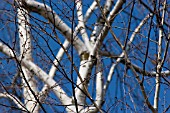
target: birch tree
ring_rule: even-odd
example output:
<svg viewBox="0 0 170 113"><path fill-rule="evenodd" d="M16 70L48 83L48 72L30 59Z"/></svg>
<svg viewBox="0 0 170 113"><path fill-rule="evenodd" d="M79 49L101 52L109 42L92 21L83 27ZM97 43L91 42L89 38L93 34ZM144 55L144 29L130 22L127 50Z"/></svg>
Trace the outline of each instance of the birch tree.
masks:
<svg viewBox="0 0 170 113"><path fill-rule="evenodd" d="M67 0L2 0L0 11L0 65L0 85L1 89L0 94L0 109L4 112L24 112L35 113L46 112L44 113L52 112L56 113L63 112L71 113L124 112L150 112L154 113L163 112L168 112L170 107L169 89L170 83L169 77L170 73L170 48L169 50L170 35L169 31L170 29L169 8L170 2L167 0L151 0L153 1L144 0Z"/></svg>

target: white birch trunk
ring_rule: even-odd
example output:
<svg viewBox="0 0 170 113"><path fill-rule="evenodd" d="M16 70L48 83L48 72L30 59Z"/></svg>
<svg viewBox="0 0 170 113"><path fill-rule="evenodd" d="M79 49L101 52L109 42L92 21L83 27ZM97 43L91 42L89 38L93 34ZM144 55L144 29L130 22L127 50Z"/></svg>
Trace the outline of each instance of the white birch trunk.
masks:
<svg viewBox="0 0 170 113"><path fill-rule="evenodd" d="M20 42L20 51L21 63L23 58L28 60L32 61L31 46L31 38L30 29L28 23L29 25L29 18L28 11L25 9L20 7L17 11L18 11L17 18L18 16L18 30ZM39 109L39 105L35 99L34 96L30 90L29 88L30 87L36 95L38 91L37 91L36 87L37 89L36 83L32 74L33 73L30 73L28 69L21 65L21 71L23 72L20 72L21 78L22 76L23 89L24 103L27 109L31 112L38 113ZM28 84L26 83L27 81L28 83ZM28 85L29 83L29 86Z"/></svg>

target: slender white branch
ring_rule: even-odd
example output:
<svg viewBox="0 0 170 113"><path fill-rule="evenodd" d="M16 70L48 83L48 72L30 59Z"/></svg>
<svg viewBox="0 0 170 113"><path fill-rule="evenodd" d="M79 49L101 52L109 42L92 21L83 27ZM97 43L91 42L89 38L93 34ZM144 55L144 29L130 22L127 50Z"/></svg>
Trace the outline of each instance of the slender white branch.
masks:
<svg viewBox="0 0 170 113"><path fill-rule="evenodd" d="M114 7L109 14L107 21L108 20L109 22L109 20L113 21L117 14L120 10L121 9L123 4L124 4L125 0L118 0L115 5Z"/></svg>
<svg viewBox="0 0 170 113"><path fill-rule="evenodd" d="M57 55L54 61L53 60L53 64L49 72L49 77L53 78L54 77L57 70L57 68L59 64L59 63L61 60L65 52L63 48L61 46L60 50L59 50ZM47 84L46 83L39 94L41 95L45 95L42 97L43 100L44 96L46 96L47 95L48 91L49 88ZM63 46L66 50L67 47L68 49L69 43L66 39L63 44Z"/></svg>
<svg viewBox="0 0 170 113"><path fill-rule="evenodd" d="M85 24L90 17L93 12L97 7L95 6L97 6L97 2L94 0L93 2L86 12L85 17L84 15L84 20ZM99 1L101 0L97 0Z"/></svg>
<svg viewBox="0 0 170 113"><path fill-rule="evenodd" d="M31 61L24 59L22 59L22 62L21 62L24 67L25 67L31 72L35 73L35 75L37 75L43 82L49 86L49 89L50 87L52 91L53 89L53 91L57 96L59 98L63 105L67 105L71 104L71 98L67 96L67 95L63 89L50 77L49 76L49 75L45 73L47 72L44 72L41 68L36 65ZM7 46L2 43L0 43L0 51L8 56L13 58L17 60L20 60L20 58L16 57L13 50L11 49Z"/></svg>
<svg viewBox="0 0 170 113"><path fill-rule="evenodd" d="M1 42L0 43L0 51L6 55L12 58L14 58L16 54L16 52L11 49L7 46Z"/></svg>
<svg viewBox="0 0 170 113"><path fill-rule="evenodd" d="M153 14L148 14L140 23L137 28L136 28L132 34L128 43L127 46L126 50L128 51L129 49L129 47L133 41L137 33L139 33L139 32L141 28L152 15ZM117 57L116 63L112 64L112 66L111 67L108 75L106 85L105 83L104 87L105 93L111 80L114 72L114 70L117 64L123 59L124 55L123 51L118 58Z"/></svg>
<svg viewBox="0 0 170 113"><path fill-rule="evenodd" d="M86 12L84 19L84 23L88 22L87 21L90 17L92 13L97 7L96 8L97 4L95 0L91 5L90 7ZM81 26L79 25L81 24L78 24L75 29L74 34L74 35L78 35L77 34Z"/></svg>
<svg viewBox="0 0 170 113"><path fill-rule="evenodd" d="M101 18L100 16L94 27L94 31L93 29L90 39L92 42L92 44L95 44L96 39L100 33L102 29L104 26L105 21L103 17L106 17L108 15L109 11L113 4L113 1L111 0L106 0L103 10L101 10L102 14L101 13ZM98 5L101 5L99 3L99 2L98 0ZM99 6L97 6L99 7L101 6Z"/></svg>
<svg viewBox="0 0 170 113"><path fill-rule="evenodd" d="M107 34L110 28L109 28L117 15L118 12L121 11L122 7L125 2L125 0L118 0L115 5L114 7L109 14L107 18L104 18L106 22L105 23L105 24L98 37L97 36L97 40L101 41L100 42L96 42L96 45L100 45L98 44L101 43L103 41Z"/></svg>
<svg viewBox="0 0 170 113"><path fill-rule="evenodd" d="M129 64L132 71L136 78L136 79L138 82L140 86L141 91L143 95L145 101L147 105L152 112L152 113L156 113L156 111L153 107L149 101L149 100L144 87L142 82L141 81L139 76L136 72L134 68L132 67L130 62L128 58L127 57L128 64Z"/></svg>
<svg viewBox="0 0 170 113"><path fill-rule="evenodd" d="M52 78L53 78L57 69L57 67L62 58L62 56L63 56L65 52L63 48L61 46L60 50L59 50L57 55L54 61L53 60L53 64L49 72L49 76ZM68 48L69 44L69 43L66 39L63 44L63 46L66 50Z"/></svg>
<svg viewBox="0 0 170 113"><path fill-rule="evenodd" d="M86 96L91 100L93 100L89 93L88 94L87 85L89 82L90 77L92 69L93 64L93 60L90 56L89 58L89 53L84 53L81 60L80 65L79 74L80 72L81 78L82 79L78 78L77 83L77 84L79 87L78 89L76 86L75 91L75 93L78 105L81 105L79 110L81 110L81 112L85 112L87 109L88 113L89 111L88 112L89 108L88 106L87 108L83 110L82 108L85 103ZM101 112L102 112L100 108L97 104L96 102L92 101L95 107L95 109L96 111L96 109ZM94 109L92 109L90 108L92 110L94 110Z"/></svg>
<svg viewBox="0 0 170 113"><path fill-rule="evenodd" d="M55 11L52 10L49 6L42 3L37 2L37 1L32 0L29 0L25 1L26 8L27 8L31 11L39 14L51 22L66 38L70 43L72 34L71 30L72 31L70 27L67 25L65 23L55 12ZM79 54L79 55L83 53L85 51L87 51L87 49L83 42L75 35L74 36L74 40L73 44L75 48Z"/></svg>
<svg viewBox="0 0 170 113"><path fill-rule="evenodd" d="M95 101L96 99L96 104L101 107L101 105L103 101L103 91L104 93L103 88L103 73L101 69L97 74L96 77L96 97Z"/></svg>
<svg viewBox="0 0 170 113"><path fill-rule="evenodd" d="M71 101L70 99L66 94L64 90L47 74L40 68L32 62L30 61L23 60L22 63L23 61L23 65L31 71L33 71L39 78L43 80L43 82L45 82L54 92L63 104L66 105L69 103L69 105Z"/></svg>
<svg viewBox="0 0 170 113"><path fill-rule="evenodd" d="M103 75L102 68L102 64L100 56L98 56L98 61L96 67L96 74L97 72L96 79L96 96L94 104L95 103L96 104L94 108L94 106L86 107L82 112L81 110L82 113L86 112L90 113L94 113L99 111L102 112L101 107L104 100L103 99L104 94L103 87Z"/></svg>
<svg viewBox="0 0 170 113"><path fill-rule="evenodd" d="M0 98L6 98L12 100L18 107L18 108L22 110L23 111L29 111L27 110L26 110L25 105L15 96L11 94L5 93L0 93Z"/></svg>
<svg viewBox="0 0 170 113"><path fill-rule="evenodd" d="M68 105L72 105L72 99L69 97L67 95L64 90L60 87L56 81L50 77L49 76L49 75L45 73L47 72L45 72L39 67L32 62L30 61L28 61L24 59L23 58L22 63L26 68L32 72L34 72L44 83L48 85L48 86L55 94L61 102L63 105ZM69 109L70 109L69 106L66 108ZM74 107L73 110L75 109Z"/></svg>
<svg viewBox="0 0 170 113"><path fill-rule="evenodd" d="M84 22L85 24L84 20L82 8L82 1L80 0L76 0L76 1L77 15L79 27L80 28L80 32L84 41L86 46L87 46L88 50L91 51L92 47L91 47L87 33L85 29L85 25Z"/></svg>
<svg viewBox="0 0 170 113"><path fill-rule="evenodd" d="M142 27L147 21L149 18L153 16L153 14L151 13L147 15L140 23L137 27L138 28L135 28L134 32L132 34L128 43L127 42L128 45L127 50L129 50L129 47L133 41L135 37L139 32Z"/></svg>
<svg viewBox="0 0 170 113"><path fill-rule="evenodd" d="M121 9L124 3L125 3L124 0L118 0L115 5L111 12L110 13L107 19L105 18L103 18L107 20L106 21L105 25L97 38L97 39L93 48L93 50L90 54L90 55L95 56L95 51L96 53L97 47L98 49L100 45L104 39L107 34L109 30L109 27L107 26L110 26L114 19L116 15Z"/></svg>
<svg viewBox="0 0 170 113"><path fill-rule="evenodd" d="M111 8L113 4L113 0L106 0L103 11L103 13L106 17L107 15L109 12L109 11Z"/></svg>
<svg viewBox="0 0 170 113"><path fill-rule="evenodd" d="M158 48L157 58L158 60L157 69L156 80L155 78L156 84L156 86L154 100L154 107L156 110L157 112L158 110L158 104L159 100L160 86L160 76L162 68L161 65L162 67L162 61L160 60L162 60L161 56L162 52L162 43L163 33L163 29L161 28L159 29L159 33ZM164 23L165 10L166 0L164 2L164 8L162 16L162 19L160 24L161 24L162 27Z"/></svg>
<svg viewBox="0 0 170 113"><path fill-rule="evenodd" d="M112 78L116 65L121 61L124 56L124 55L123 51L120 56L118 57L120 58L117 58L116 62L112 64L111 68L110 69L109 73L107 77L107 81L105 85L104 86L104 91L105 93L107 89Z"/></svg>

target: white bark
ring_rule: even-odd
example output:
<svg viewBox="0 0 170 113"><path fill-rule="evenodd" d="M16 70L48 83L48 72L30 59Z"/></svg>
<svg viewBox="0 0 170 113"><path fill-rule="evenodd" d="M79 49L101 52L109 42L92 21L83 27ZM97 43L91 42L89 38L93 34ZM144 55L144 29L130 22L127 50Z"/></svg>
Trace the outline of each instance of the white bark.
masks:
<svg viewBox="0 0 170 113"><path fill-rule="evenodd" d="M71 30L72 32L71 28L66 25L61 19L49 6L42 3L40 3L36 1L30 0L28 0L24 2L27 7L30 11L35 12L39 14L51 22L65 37L70 43L71 39L72 33ZM87 49L83 42L75 35L73 36L74 38L73 44L75 48L79 54L79 55L83 53L85 51L87 51Z"/></svg>
<svg viewBox="0 0 170 113"><path fill-rule="evenodd" d="M104 91L105 93L111 80L116 66L122 59L124 57L124 53L122 52L120 56L118 57L120 58L117 58L116 62L112 64L111 69L110 67L109 75L108 73L106 84L104 86Z"/></svg>
<svg viewBox="0 0 170 113"><path fill-rule="evenodd" d="M79 0L74 1L76 2L77 13L78 23L80 30L80 32L85 44L89 51L93 50L92 49L91 45L89 41L89 37L88 36L85 28L85 24L83 15L82 6L82 2L83 1Z"/></svg>
<svg viewBox="0 0 170 113"><path fill-rule="evenodd" d="M138 34L141 28L152 15L153 14L148 14L140 23L136 28L132 34L127 44L126 50L129 51L129 48L134 39L137 34L137 32ZM106 85L105 83L104 87L105 93L111 80L114 72L114 70L117 64L123 59L125 54L124 53L123 51L118 57L115 63L113 63L111 67L108 75Z"/></svg>
<svg viewBox="0 0 170 113"><path fill-rule="evenodd" d="M101 37L98 37L98 38L93 47L92 51L90 51L90 55L88 59L84 60L81 61L80 71L79 71L81 76L83 79L83 81L88 79L88 78L91 73L91 72L93 65L93 60L95 59L91 58L97 55L96 54L97 49L100 45ZM76 95L80 95L80 98L82 95L82 98L78 99L77 98L78 102L85 103L84 94L83 95L82 91L78 90L76 91ZM118 7L113 9L115 10L115 12L116 14L118 10L119 11L120 8L121 6L122 8L123 2L122 4L118 2L119 5L118 6L116 5L115 7ZM95 108L94 109L92 108L87 108L87 110L90 110L89 113L92 109L92 112L97 109ZM81 84L80 84L79 80L80 81L78 78L77 85L79 85L79 83L82 88L83 88L82 82ZM101 79L101 75L99 72L98 78L99 76L98 80ZM99 108L101 108L96 104L98 103L95 103L95 107ZM87 85L87 84L85 81L86 85ZM100 92L99 89L98 92ZM119 9L116 9L118 8L119 8ZM98 95L97 96L98 98Z"/></svg>
<svg viewBox="0 0 170 113"><path fill-rule="evenodd" d="M83 20L84 24L83 22L84 25L88 20L92 14L95 9L97 9L97 3L98 2L94 1L86 12L86 13ZM81 27L81 23L80 25L81 21L80 24L79 22L75 29L74 34L76 36ZM85 43L89 42L88 39L84 39L88 41ZM89 49L91 47L89 44ZM88 37L88 36L87 35L87 37Z"/></svg>
<svg viewBox="0 0 170 113"><path fill-rule="evenodd" d="M97 36L97 40L100 40L94 44L96 45L94 48L98 46L102 41L103 43L103 41L107 34L110 28L109 28L114 20L118 13L122 8L122 7L125 2L125 0L118 0L115 5L114 7L110 12L107 18L104 18L105 22L105 24L98 37Z"/></svg>
<svg viewBox="0 0 170 113"><path fill-rule="evenodd" d="M71 105L72 103L72 101L70 97L68 97L64 90L57 84L55 80L48 76L50 75L47 74L40 68L32 62L30 61L28 61L24 59L23 58L22 63L26 68L32 72L34 72L44 83L48 85L48 86L56 95L59 99L61 101L62 105ZM66 108L69 109L69 106Z"/></svg>
<svg viewBox="0 0 170 113"><path fill-rule="evenodd" d="M122 7L125 2L124 0L118 0L115 5L113 9L111 11L108 16L108 18L104 18L106 22L105 25L97 38L97 39L94 45L93 49L90 54L91 56L95 56L95 53L98 47L99 48L100 47L100 43L103 42L103 41L107 34L109 30L109 27L107 26L110 26L116 16L116 14L120 11Z"/></svg>
<svg viewBox="0 0 170 113"><path fill-rule="evenodd" d="M87 21L90 17L94 10L97 9L97 2L94 0L93 2L86 12L86 13L84 17L84 21L86 24ZM98 0L98 1L99 1L100 0Z"/></svg>
<svg viewBox="0 0 170 113"><path fill-rule="evenodd" d="M101 56L97 55L98 63L97 61L96 70L97 75L96 76L96 100L95 98L97 106L99 106L100 109L104 100L103 99L104 94L103 85L103 68L102 70L103 65L101 60ZM97 112L97 109L96 110Z"/></svg>
<svg viewBox="0 0 170 113"><path fill-rule="evenodd" d="M161 28L159 29L159 33L158 48L157 58L158 62L157 67L156 80L155 78L156 84L155 92L154 99L154 107L158 113L158 106L159 100L160 86L160 79L161 81L160 76L162 68L162 56L161 58L162 50L162 43L163 33L163 29ZM162 18L160 25L163 26L164 24L165 11L166 5L166 0L164 2L164 7L163 11Z"/></svg>
<svg viewBox="0 0 170 113"><path fill-rule="evenodd" d="M75 89L75 93L78 104L83 105L85 104L86 95L84 93L85 91L84 86L84 84L87 88L88 80L90 76L89 70L91 70L88 66L89 63L88 60L83 60L82 62L81 60L79 72L83 81L83 84L79 77L77 80L77 83L76 84L80 87ZM83 90L84 92L80 91Z"/></svg>
<svg viewBox="0 0 170 113"><path fill-rule="evenodd" d="M108 14L110 9L111 8L113 4L113 0L106 0L105 5L101 12L102 12L101 17L100 16L94 27L94 31L93 29L90 39L91 40L93 45L95 44L96 39L99 35L101 31L104 26L105 20L104 21L105 18L103 17L107 17ZM98 0L98 4L99 5L100 5L99 2L101 1ZM99 7L101 6L99 6L97 6Z"/></svg>
<svg viewBox="0 0 170 113"><path fill-rule="evenodd" d="M18 19L18 30L20 42L20 55L21 59L24 58L28 60L32 60L31 47L31 40L30 29L28 23L29 25L29 20L28 11L23 8L19 7L21 8L18 8L18 15L17 13ZM30 90L30 87L34 93L37 94L37 92L38 92L36 88L37 88L33 75L27 69L21 65L21 71L22 71L20 75L21 75L22 79L23 87L23 94L26 107L30 112L38 113L39 109L39 103L38 105L34 96Z"/></svg>
<svg viewBox="0 0 170 113"><path fill-rule="evenodd" d="M96 99L96 103L100 108L103 101L103 74L101 69L97 74L96 77L96 97L95 101Z"/></svg>
<svg viewBox="0 0 170 113"><path fill-rule="evenodd" d="M20 109L23 111L27 112L28 110L27 109L21 101L15 96L11 94L5 93L0 93L0 98L6 98L12 100L18 107Z"/></svg>
<svg viewBox="0 0 170 113"><path fill-rule="evenodd" d="M56 56L55 60L54 60L50 70L49 73L49 78L50 76L52 80L53 78L54 77L57 70L57 68L59 64L59 63L62 59L63 56L65 52L63 48L61 46L60 50L59 50L57 55ZM39 94L43 97L41 97L41 100L45 98L45 97L48 93L49 91L48 90L49 88L47 84L46 83ZM63 44L63 46L66 50L67 47L68 49L69 43L66 39Z"/></svg>
<svg viewBox="0 0 170 113"><path fill-rule="evenodd" d="M49 72L49 75L52 79L54 76L56 71L60 61L61 61L63 56L65 52L63 48L61 46L60 50L59 50L57 55L56 56L55 61L54 59L53 64ZM68 48L69 44L69 43L66 39L63 44L63 46L66 50Z"/></svg>
<svg viewBox="0 0 170 113"><path fill-rule="evenodd" d="M67 96L67 95L63 89L47 74L42 69L36 65L31 61L24 58L24 60L23 58L21 64L31 72L38 76L45 84L47 84L50 89L51 87L51 91L52 89L53 91L59 99L63 105L68 105L72 104L71 98ZM1 43L0 44L0 51L7 55L8 56L17 60L20 61L20 58L16 57L15 51L14 51L7 46Z"/></svg>

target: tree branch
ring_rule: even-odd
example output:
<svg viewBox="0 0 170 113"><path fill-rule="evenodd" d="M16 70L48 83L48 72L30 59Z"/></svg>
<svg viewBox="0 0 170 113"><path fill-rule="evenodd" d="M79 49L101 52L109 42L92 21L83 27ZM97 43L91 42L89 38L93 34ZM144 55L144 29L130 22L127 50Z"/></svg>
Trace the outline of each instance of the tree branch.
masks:
<svg viewBox="0 0 170 113"><path fill-rule="evenodd" d="M163 31L162 26L159 30L159 34L158 47L157 59L158 59L157 69L156 80L155 78L156 84L155 92L154 101L154 107L157 112L158 112L158 104L159 100L160 86L160 80L161 82L160 76L162 68L162 60L161 56L162 52L162 45ZM162 16L160 25L163 26L164 22L165 10L166 0L164 2L164 8Z"/></svg>
<svg viewBox="0 0 170 113"><path fill-rule="evenodd" d="M29 112L25 107L25 105L15 96L11 94L5 93L0 93L0 98L6 98L12 100L18 107L18 108L22 110L22 111Z"/></svg>
<svg viewBox="0 0 170 113"><path fill-rule="evenodd" d="M69 42L71 42L71 28L66 25L62 19L61 21L61 19L49 6L42 3L37 2L37 1L32 0L28 0L24 2L25 4L25 8L29 9L32 12L38 13L39 14L48 20L53 24L54 24L57 29L64 35ZM74 36L74 40L73 44L75 48L79 54L79 55L83 53L85 51L87 51L87 49L83 42L75 35Z"/></svg>
<svg viewBox="0 0 170 113"><path fill-rule="evenodd" d="M22 59L22 62L21 62L23 66L27 68L29 71L34 73L46 84L51 88L52 88L52 89L58 98L59 98L63 105L67 105L71 104L71 98L67 96L67 95L63 89L47 74L42 69L36 65L31 61L24 59ZM15 52L7 46L1 43L0 44L0 51L8 56L17 60L20 61L20 58L16 57Z"/></svg>
<svg viewBox="0 0 170 113"><path fill-rule="evenodd" d="M140 86L140 88L146 103L151 111L154 113L156 113L156 111L153 107L149 101L149 100L145 91L145 89L143 85L143 83L140 79L139 75L137 74L135 70L131 65L130 61L127 59L128 61L128 63L127 63L129 67L130 67L136 78Z"/></svg>
<svg viewBox="0 0 170 113"><path fill-rule="evenodd" d="M103 9L101 9L101 5L99 3L100 1L99 0L97 1L95 0L99 8L100 8L102 13L101 14L96 23L94 27L94 30L92 31L90 39L93 45L95 44L96 40L99 35L105 24L105 18L103 17L107 17L110 9L111 9L112 5L113 5L113 1L111 0L106 0L105 4Z"/></svg>
<svg viewBox="0 0 170 113"><path fill-rule="evenodd" d="M19 7L17 11L19 13L17 14L18 20L18 28L20 43L20 53L21 59L24 58L28 60L32 60L32 56L31 39L29 23L29 15L27 10L23 8ZM34 95L31 91L32 90L36 95L38 92L36 87L37 87L35 83L34 77L32 75L25 67L21 65L22 71L23 73L20 74L22 78L23 88L23 94L26 107L29 111L35 111L33 112L38 113L40 105L36 103L36 101ZM20 1L18 4L22 4ZM31 90L30 89L31 87ZM33 101L30 101L31 100Z"/></svg>
<svg viewBox="0 0 170 113"><path fill-rule="evenodd" d="M76 2L77 14L78 21L78 25L80 29L80 32L85 43L85 44L89 51L93 50L92 49L91 45L89 41L89 40L85 27L85 23L82 10L82 2L83 1L79 0L74 1Z"/></svg>

